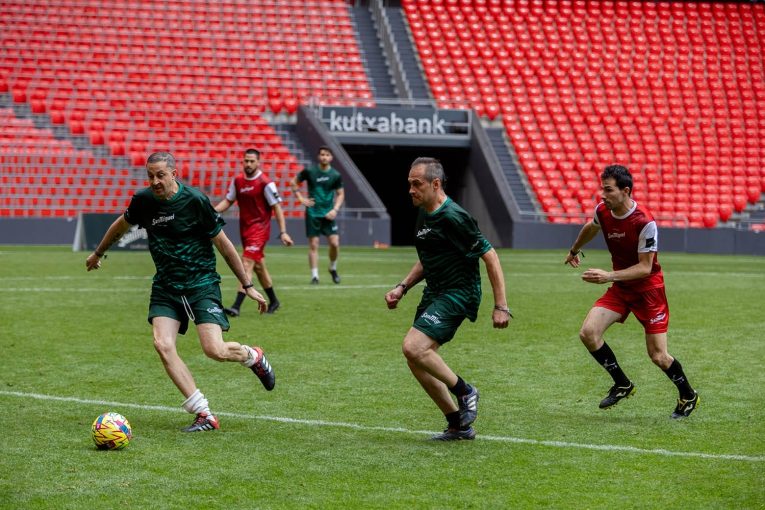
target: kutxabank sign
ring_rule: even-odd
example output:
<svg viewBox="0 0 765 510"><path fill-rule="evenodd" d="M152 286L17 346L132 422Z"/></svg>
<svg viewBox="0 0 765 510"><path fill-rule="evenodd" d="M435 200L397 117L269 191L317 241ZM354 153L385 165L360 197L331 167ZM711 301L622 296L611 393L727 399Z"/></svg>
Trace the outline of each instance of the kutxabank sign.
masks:
<svg viewBox="0 0 765 510"><path fill-rule="evenodd" d="M337 136L377 136L382 135L416 137L453 137L469 139L470 131L470 112L466 110L442 110L431 108L376 107L376 108L321 106L320 111L320 118L330 131Z"/></svg>

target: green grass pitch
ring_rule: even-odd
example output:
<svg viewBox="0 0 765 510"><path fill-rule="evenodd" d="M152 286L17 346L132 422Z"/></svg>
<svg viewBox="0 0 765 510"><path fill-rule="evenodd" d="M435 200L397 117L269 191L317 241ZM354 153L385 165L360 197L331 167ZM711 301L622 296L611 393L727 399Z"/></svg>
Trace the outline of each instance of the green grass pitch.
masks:
<svg viewBox="0 0 765 510"><path fill-rule="evenodd" d="M322 284L309 286L306 247L269 247L267 260L282 307L274 316L257 316L254 304L248 302L225 338L263 346L276 370L276 389L266 393L252 373L236 364L217 363L203 356L195 331L179 338L179 350L222 423L221 431L188 435L178 431L193 419L180 408L182 397L167 377L153 348L146 316L153 265L147 252L111 252L100 271L85 273L85 253L73 253L65 247L4 247L0 247L0 406L0 509L87 509L98 508L405 508L765 508L765 376L765 258L661 253L671 310L669 346L702 396L700 408L686 421L669 420L677 396L674 386L647 358L641 329L633 317L608 331L607 338L638 390L634 397L605 412L597 408L611 381L578 341L578 329L589 307L606 288L581 282L578 271L562 264L566 252L500 250L514 320L506 331L490 327L491 292L483 267L485 300L476 323L465 323L455 340L441 350L445 360L481 392L476 441L443 444L427 441L428 434L442 430L445 421L409 373L399 348L422 290L415 286L395 312L386 309L382 295L404 276L415 260L413 248L369 249L343 247L339 267L343 284L333 285L326 270L326 246L321 246ZM106 410L125 414L133 425L134 439L124 451L97 452L88 435L93 419ZM219 259L226 306L235 294L235 279ZM588 250L585 267L609 267L608 253Z"/></svg>

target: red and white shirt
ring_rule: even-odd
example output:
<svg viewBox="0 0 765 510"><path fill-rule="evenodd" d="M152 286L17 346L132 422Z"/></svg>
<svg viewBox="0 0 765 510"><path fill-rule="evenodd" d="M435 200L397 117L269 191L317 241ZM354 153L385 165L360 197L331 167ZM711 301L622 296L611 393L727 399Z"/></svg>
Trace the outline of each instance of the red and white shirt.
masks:
<svg viewBox="0 0 765 510"><path fill-rule="evenodd" d="M253 177L249 178L244 174L240 174L233 179L229 187L225 198L231 202L237 201L240 211L240 233L243 239L260 234L265 234L267 240L270 233L272 207L282 201L275 184L260 170Z"/></svg>
<svg viewBox="0 0 765 510"><path fill-rule="evenodd" d="M633 200L633 205L624 216L616 216L601 202L596 206L593 222L601 228L612 259L613 270L622 270L637 264L639 260L639 253L656 252L654 257L650 274L644 278L633 280L615 282L615 284L625 289L639 292L664 286L663 274L658 259L658 232L656 223L649 211Z"/></svg>

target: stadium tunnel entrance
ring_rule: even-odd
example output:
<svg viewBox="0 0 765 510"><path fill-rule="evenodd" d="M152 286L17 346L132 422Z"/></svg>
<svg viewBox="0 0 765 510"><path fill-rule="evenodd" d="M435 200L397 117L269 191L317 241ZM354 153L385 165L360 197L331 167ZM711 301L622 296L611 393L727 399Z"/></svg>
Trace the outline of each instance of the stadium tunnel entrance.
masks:
<svg viewBox="0 0 765 510"><path fill-rule="evenodd" d="M434 157L442 162L447 178L445 189L448 195L461 204L465 185L465 176L468 167L470 148L379 145L361 145L343 144L343 147L375 191L385 206L391 219L391 244L402 246L410 246L414 244L414 234L417 208L413 206L408 194L408 174L411 163L418 157Z"/></svg>

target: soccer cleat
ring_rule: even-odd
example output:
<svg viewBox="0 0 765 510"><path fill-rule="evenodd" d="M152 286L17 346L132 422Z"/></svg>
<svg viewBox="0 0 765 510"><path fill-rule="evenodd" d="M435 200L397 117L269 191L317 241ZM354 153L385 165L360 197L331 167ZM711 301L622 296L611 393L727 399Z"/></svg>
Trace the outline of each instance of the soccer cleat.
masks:
<svg viewBox="0 0 765 510"><path fill-rule="evenodd" d="M476 387L471 387L470 393L457 398L460 418L460 427L464 429L473 423L477 417L477 406L479 398L479 393Z"/></svg>
<svg viewBox="0 0 765 510"><path fill-rule="evenodd" d="M318 277L312 277L310 283L312 285L317 285L319 284L319 280Z"/></svg>
<svg viewBox="0 0 765 510"><path fill-rule="evenodd" d="M195 420L190 426L181 429L182 432L196 432L218 430L220 427L218 419L214 415L203 413L198 413Z"/></svg>
<svg viewBox="0 0 765 510"><path fill-rule="evenodd" d="M694 397L690 399L686 399L678 398L677 405L670 418L677 419L687 417L691 414L691 412L697 408L699 403L699 396L697 392L694 392Z"/></svg>
<svg viewBox="0 0 765 510"><path fill-rule="evenodd" d="M606 397L600 402L599 407L602 409L607 409L617 404L620 400L631 397L636 391L635 386L631 381L628 386L619 386L615 385L611 387Z"/></svg>
<svg viewBox="0 0 765 510"><path fill-rule="evenodd" d="M224 307L223 311L224 310L225 314L231 317L237 317L241 314L239 308L231 307Z"/></svg>
<svg viewBox="0 0 765 510"><path fill-rule="evenodd" d="M341 280L336 270L329 270L330 274L331 274L332 280L335 284L339 284Z"/></svg>
<svg viewBox="0 0 765 510"><path fill-rule="evenodd" d="M276 301L271 302L268 307L265 313L271 314L277 311L280 307L280 303L278 300L274 300Z"/></svg>
<svg viewBox="0 0 765 510"><path fill-rule="evenodd" d="M256 362L250 367L260 380L266 390L271 391L275 385L275 375L273 369L266 358L264 353L260 347L253 346L252 348L255 352L257 356Z"/></svg>
<svg viewBox="0 0 765 510"><path fill-rule="evenodd" d="M476 434L475 430L471 427L464 429L456 429L448 428L443 432L439 434L434 435L429 439L436 441L444 441L467 440L471 440L475 438Z"/></svg>

